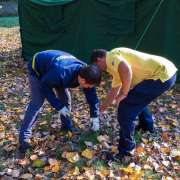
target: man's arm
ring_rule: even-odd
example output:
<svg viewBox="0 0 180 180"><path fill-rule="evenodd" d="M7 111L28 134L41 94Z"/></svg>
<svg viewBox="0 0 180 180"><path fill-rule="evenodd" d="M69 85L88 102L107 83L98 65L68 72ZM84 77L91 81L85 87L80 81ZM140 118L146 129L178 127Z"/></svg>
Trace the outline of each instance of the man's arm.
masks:
<svg viewBox="0 0 180 180"><path fill-rule="evenodd" d="M104 102L101 106L99 110L99 114L101 115L106 108L111 104L116 97L121 87L120 85L119 87L111 88L111 89L106 98Z"/></svg>
<svg viewBox="0 0 180 180"><path fill-rule="evenodd" d="M53 88L54 88L61 85L62 84L62 80L58 70L53 70L55 71L50 71L41 79L40 84L40 89L44 97L48 100L52 107L53 107L58 111L64 106L62 102L58 99L57 98L53 90Z"/></svg>
<svg viewBox="0 0 180 180"><path fill-rule="evenodd" d="M95 117L99 115L98 102L97 93L95 87L91 88L83 88L83 91L84 93L90 108L90 115L91 117Z"/></svg>
<svg viewBox="0 0 180 180"><path fill-rule="evenodd" d="M130 87L132 79L132 71L131 67L128 62L124 61L121 61L118 66L118 71L122 84L122 92L117 96L116 103L119 108L119 105L120 101L121 101L127 97Z"/></svg>

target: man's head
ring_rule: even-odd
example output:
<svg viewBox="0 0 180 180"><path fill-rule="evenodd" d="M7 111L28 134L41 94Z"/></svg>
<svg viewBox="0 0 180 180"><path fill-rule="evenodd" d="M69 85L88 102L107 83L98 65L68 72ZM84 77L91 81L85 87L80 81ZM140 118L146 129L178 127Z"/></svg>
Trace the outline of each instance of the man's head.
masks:
<svg viewBox="0 0 180 180"><path fill-rule="evenodd" d="M88 66L82 66L79 71L78 76L78 81L81 86L85 88L91 88L95 86L98 86L100 84L101 80L101 73L99 69L95 66L91 65L86 65Z"/></svg>
<svg viewBox="0 0 180 180"><path fill-rule="evenodd" d="M93 50L93 51L91 55L91 62L96 66L102 71L106 71L107 67L106 66L106 55L108 52L107 50L101 49L97 49Z"/></svg>

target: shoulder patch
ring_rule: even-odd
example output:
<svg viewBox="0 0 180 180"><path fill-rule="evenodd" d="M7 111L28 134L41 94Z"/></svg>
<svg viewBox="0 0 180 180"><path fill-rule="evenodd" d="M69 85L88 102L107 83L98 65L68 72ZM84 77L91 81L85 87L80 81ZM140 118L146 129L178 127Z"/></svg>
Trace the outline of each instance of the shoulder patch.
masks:
<svg viewBox="0 0 180 180"><path fill-rule="evenodd" d="M114 60L112 63L113 67L114 65Z"/></svg>

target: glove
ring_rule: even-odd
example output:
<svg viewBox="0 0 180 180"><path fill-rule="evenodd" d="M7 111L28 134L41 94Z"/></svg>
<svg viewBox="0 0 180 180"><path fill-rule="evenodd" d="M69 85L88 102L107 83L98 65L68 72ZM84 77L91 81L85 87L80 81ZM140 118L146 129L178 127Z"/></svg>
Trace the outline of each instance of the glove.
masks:
<svg viewBox="0 0 180 180"><path fill-rule="evenodd" d="M70 113L66 106L63 107L63 108L58 111L60 115L62 115L66 117L68 112L69 115Z"/></svg>
<svg viewBox="0 0 180 180"><path fill-rule="evenodd" d="M98 131L99 129L99 117L92 117L91 119L93 124L92 127L93 132L94 131Z"/></svg>

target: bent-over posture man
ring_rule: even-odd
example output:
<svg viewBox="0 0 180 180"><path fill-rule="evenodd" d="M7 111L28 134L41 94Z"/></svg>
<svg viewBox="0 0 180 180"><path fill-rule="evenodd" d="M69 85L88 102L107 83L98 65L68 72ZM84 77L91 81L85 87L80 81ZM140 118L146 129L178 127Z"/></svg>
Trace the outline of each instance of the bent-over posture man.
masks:
<svg viewBox="0 0 180 180"><path fill-rule="evenodd" d="M32 130L38 115L44 102L45 98L48 100L52 107L53 107L58 111L61 116L61 130L79 131L72 127L72 121L65 115L71 111L71 102L70 93L68 88L74 88L80 85L83 87L83 90L90 107L90 115L93 123L92 130L96 132L99 128L98 117L99 113L98 106L98 100L95 88L95 86L99 85L101 81L101 73L99 69L95 66L87 64L75 58L75 57L68 53L56 50L47 50L49 51L40 52L36 54L29 60L28 65L28 73L29 81L31 96L31 100L28 107L23 121L21 125L19 137L20 147L19 146L20 151L24 153L28 150L30 150L29 139L32 134ZM53 90L54 88L57 93L58 99Z"/></svg>
<svg viewBox="0 0 180 180"><path fill-rule="evenodd" d="M106 98L104 102L101 106L99 110L100 116L106 108L110 105L117 96L116 102L118 109L118 121L121 127L120 134L119 147L118 145L119 154L116 155L115 158L110 154L107 155L107 159L116 160L121 160L124 155L130 155L130 151L134 150L136 144L133 138L135 127L137 121L139 118L139 124L136 128L137 130L141 129L144 131L154 132L153 124L153 120L150 114L147 109L147 105L149 104L156 98L167 90L172 87L176 80L176 73L177 69L172 62L162 57L148 54L127 48L115 48L109 52L105 50L101 49L94 50L91 55L91 59L92 63L96 66L102 71L106 71L110 73L113 77L112 85L111 89ZM134 87L130 90L130 86ZM121 92L119 92L121 88Z"/></svg>

